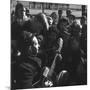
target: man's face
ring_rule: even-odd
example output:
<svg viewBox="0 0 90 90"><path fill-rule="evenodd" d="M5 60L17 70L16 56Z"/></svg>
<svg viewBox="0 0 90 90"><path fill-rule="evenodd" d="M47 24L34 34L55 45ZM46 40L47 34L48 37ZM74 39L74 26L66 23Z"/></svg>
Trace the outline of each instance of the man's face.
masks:
<svg viewBox="0 0 90 90"><path fill-rule="evenodd" d="M62 15L62 11L58 11L58 15L61 16Z"/></svg>
<svg viewBox="0 0 90 90"><path fill-rule="evenodd" d="M83 19L81 19L80 23L81 21L81 25L85 24L85 20Z"/></svg>
<svg viewBox="0 0 90 90"><path fill-rule="evenodd" d="M21 19L23 19L23 16L25 12L24 8L19 8L18 11L18 17Z"/></svg>
<svg viewBox="0 0 90 90"><path fill-rule="evenodd" d="M67 16L71 15L71 13L72 12L68 11L66 12Z"/></svg>

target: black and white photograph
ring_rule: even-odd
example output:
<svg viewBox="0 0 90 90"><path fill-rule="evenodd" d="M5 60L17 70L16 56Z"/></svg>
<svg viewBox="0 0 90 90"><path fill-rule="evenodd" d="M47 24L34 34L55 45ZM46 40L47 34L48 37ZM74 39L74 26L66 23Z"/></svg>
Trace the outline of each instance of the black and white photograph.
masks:
<svg viewBox="0 0 90 90"><path fill-rule="evenodd" d="M33 1L10 0L10 23L11 31L10 29L11 35L11 48L10 55L11 53L11 58L10 63L11 61L10 76L11 80L10 81L11 87L10 85L11 90L22 89L42 88L59 87L74 86L87 85L87 8L88 10L87 5L81 4L74 4L70 3L69 5L66 1L66 3L61 3L43 2Z"/></svg>

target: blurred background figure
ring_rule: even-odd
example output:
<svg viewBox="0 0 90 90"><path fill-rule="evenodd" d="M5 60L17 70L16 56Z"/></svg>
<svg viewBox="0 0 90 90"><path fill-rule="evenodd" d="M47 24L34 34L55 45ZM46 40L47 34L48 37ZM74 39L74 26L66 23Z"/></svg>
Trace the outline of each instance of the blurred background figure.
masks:
<svg viewBox="0 0 90 90"><path fill-rule="evenodd" d="M56 12L52 12L50 16L51 16L53 20L53 24L55 24L56 26L57 22L57 16Z"/></svg>
<svg viewBox="0 0 90 90"><path fill-rule="evenodd" d="M62 10L59 9L58 12L58 23L62 17L62 12L63 14Z"/></svg>
<svg viewBox="0 0 90 90"><path fill-rule="evenodd" d="M71 14L71 10L67 9L69 10L66 10L66 15L68 18Z"/></svg>
<svg viewBox="0 0 90 90"><path fill-rule="evenodd" d="M53 20L52 17L48 16L47 15L48 22L50 26L53 24Z"/></svg>
<svg viewBox="0 0 90 90"><path fill-rule="evenodd" d="M13 10L11 14L11 22L12 24L15 20L15 11Z"/></svg>
<svg viewBox="0 0 90 90"><path fill-rule="evenodd" d="M66 10L66 16L68 20L69 24L73 24L72 23L75 19L75 18L74 14L73 16L71 10L67 9L69 10Z"/></svg>
<svg viewBox="0 0 90 90"><path fill-rule="evenodd" d="M26 8L26 15L28 19L31 19L32 18L32 14L31 16L30 12L28 8Z"/></svg>
<svg viewBox="0 0 90 90"><path fill-rule="evenodd" d="M86 54L87 57L87 23L86 16L84 16L80 18L82 19L80 21L82 26L81 31L81 47L82 49Z"/></svg>

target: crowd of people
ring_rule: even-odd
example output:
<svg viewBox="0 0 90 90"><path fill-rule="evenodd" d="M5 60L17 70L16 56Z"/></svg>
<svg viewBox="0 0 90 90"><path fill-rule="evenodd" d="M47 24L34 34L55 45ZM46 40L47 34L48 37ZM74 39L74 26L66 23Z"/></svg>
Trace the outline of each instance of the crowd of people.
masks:
<svg viewBox="0 0 90 90"><path fill-rule="evenodd" d="M21 3L18 3L15 8L15 11L12 12L11 17L11 88L14 89L23 89L32 88L57 86L61 86L80 85L86 85L87 83L87 20L87 16L82 16L80 19L80 24L77 23L76 17L72 14L71 10L66 10L66 15L68 16L64 17L62 15L63 11L62 10L58 10L58 15L54 12L49 15L45 13L39 13L35 15L30 14L28 9L24 7Z"/></svg>

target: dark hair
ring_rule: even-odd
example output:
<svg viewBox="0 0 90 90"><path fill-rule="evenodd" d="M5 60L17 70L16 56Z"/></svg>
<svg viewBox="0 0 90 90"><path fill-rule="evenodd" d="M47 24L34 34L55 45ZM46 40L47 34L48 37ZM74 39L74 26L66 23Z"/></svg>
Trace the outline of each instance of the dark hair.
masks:
<svg viewBox="0 0 90 90"><path fill-rule="evenodd" d="M46 19L47 19L47 16L45 14L41 13L37 14L35 17L43 26L45 30L46 27L46 23L43 15L45 15ZM49 20L47 20L47 21L48 21Z"/></svg>
<svg viewBox="0 0 90 90"><path fill-rule="evenodd" d="M58 12L58 14L63 12L62 11L62 10L59 9Z"/></svg>
<svg viewBox="0 0 90 90"><path fill-rule="evenodd" d="M52 17L56 17L54 16L58 17L57 16L56 12L52 12L50 16Z"/></svg>
<svg viewBox="0 0 90 90"><path fill-rule="evenodd" d="M18 17L18 9L22 8L23 10L23 5L20 3L18 3L15 8L15 16Z"/></svg>
<svg viewBox="0 0 90 90"><path fill-rule="evenodd" d="M70 15L71 19L75 20L77 18L73 15Z"/></svg>
<svg viewBox="0 0 90 90"><path fill-rule="evenodd" d="M67 13L71 14L71 10L69 9L65 11L67 12L65 13Z"/></svg>

